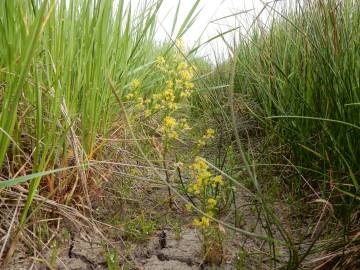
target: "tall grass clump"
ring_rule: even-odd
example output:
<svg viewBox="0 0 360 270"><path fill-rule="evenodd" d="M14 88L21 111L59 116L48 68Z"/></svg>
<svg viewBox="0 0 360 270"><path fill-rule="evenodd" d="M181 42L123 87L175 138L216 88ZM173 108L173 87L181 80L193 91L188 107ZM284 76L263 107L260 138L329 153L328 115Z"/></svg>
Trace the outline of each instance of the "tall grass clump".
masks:
<svg viewBox="0 0 360 270"><path fill-rule="evenodd" d="M125 8L124 1L119 1L116 6L112 1L3 1L1 9L1 31L2 39L0 51L2 55L1 60L1 129L0 138L1 142L0 161L4 177L10 177L20 169L37 172L56 167L69 165L69 158L79 163L95 158L101 151L101 145L98 145L97 137L106 137L116 119L117 110L109 87L108 78L112 77L122 83L122 89L126 89L131 77L137 75L134 70L153 60L151 46L153 40L155 25L155 15L160 7L154 3L135 12L130 7ZM48 178L49 191L53 192L56 187L64 194L77 187L70 185L64 180L57 185L54 179ZM28 167L21 167L27 159ZM39 181L33 181L31 185L37 186ZM86 193L86 183L82 183L84 188ZM84 180L85 176L83 171L81 179Z"/></svg>
<svg viewBox="0 0 360 270"><path fill-rule="evenodd" d="M350 196L349 200L358 200L359 185L358 181L360 154L359 142L360 132L360 42L360 5L358 1L313 0L315 1L300 1L286 9L279 10L272 5L267 7L272 15L271 23L266 27L254 24L250 36L244 37L238 45L235 91L249 95L260 105L260 111L257 116L268 134L286 146L282 153L296 165L322 173L313 175L313 179L318 179L310 184L322 189L326 194L335 188ZM301 172L309 176L309 170Z"/></svg>
<svg viewBox="0 0 360 270"><path fill-rule="evenodd" d="M137 7L132 6L131 2L106 0L42 1L38 0L26 1L0 1L0 171L1 181L11 179L0 184L1 189L24 181L16 178L20 175L35 175L25 179L30 180L27 197L8 256L14 251L19 232L28 221L33 198L38 191L62 204L79 203L91 212L91 200L88 189L100 178L95 171L84 165L93 160L103 160L109 158L103 151L106 145L106 139L116 132L122 124L120 113L110 82L114 82L117 87L117 95L124 99L130 90L133 80L141 81L141 87L137 90L143 93L157 91L156 56L171 54L172 42L160 47L155 40L155 32L157 28L157 17L162 1L140 1ZM183 35L193 20L193 15L197 2L183 21L179 18L174 18L174 30L176 23L181 23L178 33L173 34L174 38ZM55 175L49 174L56 171L61 173Z"/></svg>

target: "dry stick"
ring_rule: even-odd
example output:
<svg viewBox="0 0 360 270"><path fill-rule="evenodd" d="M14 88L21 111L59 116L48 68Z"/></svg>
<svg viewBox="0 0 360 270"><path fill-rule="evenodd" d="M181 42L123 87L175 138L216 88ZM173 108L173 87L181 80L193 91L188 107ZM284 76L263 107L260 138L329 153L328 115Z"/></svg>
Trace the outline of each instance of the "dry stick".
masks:
<svg viewBox="0 0 360 270"><path fill-rule="evenodd" d="M0 252L0 261L2 257L5 249L6 245L7 242L10 237L11 233L11 230L13 226L15 221L15 217L16 217L18 213L18 209L20 202L21 196L19 196L18 199L14 213L11 221L6 235L5 238L3 245Z"/></svg>
<svg viewBox="0 0 360 270"><path fill-rule="evenodd" d="M39 259L40 257L40 261L45 263L47 265L47 269L52 269L50 270L56 269L52 267L52 266L41 252L41 251L36 248L38 247L36 247L38 243L34 241L36 240L41 244L43 245L43 249L45 248L50 251L52 249L48 247L48 245L43 242L40 238L35 235L35 233L30 230L26 229L31 236L27 235L24 237L28 238L28 242L34 250L34 252L38 254L38 257L33 256L31 257L34 261ZM58 257L57 258L62 265L65 269L65 270L69 270L69 269L62 260ZM35 263L33 262L29 269L33 269L35 265Z"/></svg>
<svg viewBox="0 0 360 270"><path fill-rule="evenodd" d="M106 239L105 237L98 228L95 224L96 223L94 222L99 223L98 221L91 219L90 219L83 214L81 212L74 208L57 202L50 199L49 199L52 194L49 194L49 196L45 197L42 196L38 194L34 196L34 200L36 200L40 202L37 206L29 216L28 219L35 213L37 209L38 209L44 205L46 205L51 209L56 209L59 214L62 215L70 220L72 220L74 224L77 222L79 227L84 225L77 220L82 220L90 225L91 225L95 232L101 236L102 238ZM22 193L20 193L20 197L25 198L27 196L22 194L28 192L28 190L21 186L13 186L15 187L12 187ZM16 192L11 191L8 193L14 193Z"/></svg>
<svg viewBox="0 0 360 270"><path fill-rule="evenodd" d="M171 210L173 205L171 190L169 186L170 186L170 178L169 173L167 167L166 157L167 151L167 144L168 142L166 137L165 145L163 153L163 166L165 170L165 179L168 185L167 186L168 193L169 199L169 206Z"/></svg>
<svg viewBox="0 0 360 270"><path fill-rule="evenodd" d="M330 193L330 196L328 200L318 199L314 202L318 202L325 203L318 221L314 229L312 236L311 235L312 240L309 246L300 259L296 267L298 267L302 261L304 261L306 257L311 251L311 250L321 235L321 234L325 229L330 220L330 215L328 215L323 223L321 223L322 220L327 211L333 215L334 215L334 210L332 206L329 202L331 195Z"/></svg>
<svg viewBox="0 0 360 270"><path fill-rule="evenodd" d="M192 205L196 206L195 202L192 199L188 193L185 187L184 182L182 178L181 171L179 167L177 167L177 170L176 168L180 181L181 185L184 191L187 198L188 198Z"/></svg>
<svg viewBox="0 0 360 270"><path fill-rule="evenodd" d="M40 201L39 207L43 204L47 204L50 208L55 209L57 209L58 213L63 216L70 220L72 219L73 223L78 222L77 226L82 226L84 225L77 220L77 219L81 219L86 222L90 224L97 234L98 233L105 241L109 242L109 241L101 232L98 228L95 223L106 226L113 229L120 230L118 231L124 232L124 230L102 222L97 220L91 219L92 220L89 219L76 209L66 205L60 204L54 201L39 195L35 195L34 200ZM22 194L25 193L28 191L26 189L20 186L15 186L14 188L21 192L21 193L18 199L23 198L27 196ZM123 259L130 263L132 263L125 258L124 256ZM122 238L120 238L123 244L124 244ZM44 247L48 248L47 246ZM66 267L65 265L62 266Z"/></svg>

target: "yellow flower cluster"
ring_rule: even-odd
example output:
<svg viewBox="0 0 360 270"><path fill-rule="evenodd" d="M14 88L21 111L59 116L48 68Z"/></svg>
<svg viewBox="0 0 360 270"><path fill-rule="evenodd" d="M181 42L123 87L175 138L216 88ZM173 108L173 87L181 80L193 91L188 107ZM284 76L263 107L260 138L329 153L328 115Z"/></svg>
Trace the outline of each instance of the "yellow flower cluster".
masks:
<svg viewBox="0 0 360 270"><path fill-rule="evenodd" d="M161 71L169 77L171 78L166 81L166 91L170 89L174 90L177 94L175 95L181 98L188 97L191 95L192 91L195 87L193 81L192 83L193 78L194 70L191 66L189 66L184 57L184 46L182 40L177 40L176 44L177 50L175 54L175 59L169 59L167 63L164 57L160 56L156 59L156 65L159 69Z"/></svg>
<svg viewBox="0 0 360 270"><path fill-rule="evenodd" d="M135 79L131 81L130 85L131 89L136 89L140 87L141 85L141 84L140 80L136 79Z"/></svg>
<svg viewBox="0 0 360 270"><path fill-rule="evenodd" d="M208 205L210 209L214 209L215 208L217 204L217 200L213 198L209 198L207 201Z"/></svg>
<svg viewBox="0 0 360 270"><path fill-rule="evenodd" d="M128 101L132 101L135 109L147 119L151 121L155 119L149 116L157 115L157 119L161 119L157 130L163 135L165 139L178 139L181 134L191 129L186 119L184 118L177 121L173 116L179 108L179 105L184 104L184 98L190 96L194 88L193 77L194 69L189 65L184 57L184 51L180 53L179 49L185 49L180 40L177 49L174 54L169 54L166 58L163 56L158 56L155 61L155 65L159 71L159 83L161 88L154 93L148 96L145 96L143 91L135 91L140 88L142 83L138 78L131 81L130 86L131 91L124 97Z"/></svg>
<svg viewBox="0 0 360 270"><path fill-rule="evenodd" d="M210 139L214 138L215 133L214 129L210 128L209 128L204 136L205 139Z"/></svg>
<svg viewBox="0 0 360 270"><path fill-rule="evenodd" d="M164 125L166 129L171 130L175 129L175 128L177 124L176 119L172 118L174 117L168 116L166 117L165 117L164 121Z"/></svg>
<svg viewBox="0 0 360 270"><path fill-rule="evenodd" d="M135 79L130 82L130 88L132 91L125 96L126 100L135 102L135 108L141 111L146 118L161 111L164 111L166 116L177 110L182 99L190 96L194 87L193 79L194 69L187 62L184 56L185 54L185 47L183 42L180 38L176 43L174 54L169 54L166 58L160 55L156 58L155 63L160 72L160 79L163 78L164 82L162 88L146 100L140 91L134 91L140 88L142 83L139 79ZM190 128L187 123L181 123L179 127L183 130L188 130ZM176 137L175 133L172 134Z"/></svg>
<svg viewBox="0 0 360 270"><path fill-rule="evenodd" d="M192 165L190 165L191 175L195 178L195 182L190 184L188 188L188 192L190 193L199 194L205 190L208 186L209 184L213 187L221 186L225 183L224 182L221 175L218 175L213 177L211 173L208 168L208 166L201 158L197 157ZM208 201L209 205L213 205L214 206L210 208L214 208L216 204L216 200L211 198L210 202Z"/></svg>
<svg viewBox="0 0 360 270"><path fill-rule="evenodd" d="M164 125L160 128L163 133L165 133L165 135L172 139L176 139L178 138L178 134L176 130L175 130L177 126L177 122L176 119L170 116L166 116L164 119L163 124Z"/></svg>
<svg viewBox="0 0 360 270"><path fill-rule="evenodd" d="M126 95L126 100L130 100L134 98L134 94L132 93L130 93Z"/></svg>
<svg viewBox="0 0 360 270"><path fill-rule="evenodd" d="M163 108L167 108L170 110L175 110L177 109L177 105L175 101L175 97L174 92L172 88L168 88L162 93L161 97L162 97L161 103Z"/></svg>
<svg viewBox="0 0 360 270"><path fill-rule="evenodd" d="M208 182L208 180L211 176L211 174L208 170L208 166L203 160L198 157L197 157L192 165L190 165L191 172L193 177L195 178L195 182L191 184L188 188L188 192L192 193L199 194L205 189Z"/></svg>
<svg viewBox="0 0 360 270"><path fill-rule="evenodd" d="M125 96L125 99L129 101L133 100L135 103L135 109L143 110L144 116L149 116L154 113L161 110L166 110L175 111L178 107L173 88L170 88L172 82L167 80L167 87L164 91L160 93L154 94L149 98L145 99L140 92L131 92ZM139 87L140 87L141 83L137 80L131 81L131 88L134 90Z"/></svg>
<svg viewBox="0 0 360 270"><path fill-rule="evenodd" d="M215 176L212 180L212 186L214 187L219 186L223 186L224 184L224 183L223 179L221 175L217 175L219 176Z"/></svg>
<svg viewBox="0 0 360 270"><path fill-rule="evenodd" d="M210 128L208 130L207 128L206 134L203 135L202 138L197 141L198 148L199 147L205 146L207 141L214 138L215 137L215 133L214 129Z"/></svg>
<svg viewBox="0 0 360 270"><path fill-rule="evenodd" d="M180 71L186 70L188 68L188 64L187 63L183 61L184 62L180 62L178 65L177 70Z"/></svg>
<svg viewBox="0 0 360 270"><path fill-rule="evenodd" d="M162 124L158 129L159 131L167 137L171 139L178 139L179 135L179 132L183 133L191 129L187 122L188 121L184 118L183 118L178 121L173 117L168 115L164 117Z"/></svg>
<svg viewBox="0 0 360 270"><path fill-rule="evenodd" d="M178 75L179 77L177 81L178 82L177 84L180 89L181 89L180 96L183 97L189 97L191 94L194 87L194 84L191 82L193 78L193 68L189 66L186 62L180 62L177 68Z"/></svg>
<svg viewBox="0 0 360 270"><path fill-rule="evenodd" d="M166 63L166 62L163 56L158 56L156 60L156 64L161 67L162 66Z"/></svg>
<svg viewBox="0 0 360 270"><path fill-rule="evenodd" d="M193 222L193 225L201 228L205 228L209 227L210 223L210 219L208 217L204 216L201 219L195 218Z"/></svg>
<svg viewBox="0 0 360 270"><path fill-rule="evenodd" d="M167 110L174 111L178 108L174 91L172 88L168 87L163 92L154 94L150 97L150 99L143 100L139 99L136 101L139 103L144 103L148 105L148 110L151 110L154 114L156 111L163 110ZM134 95L130 93L125 97L129 100L134 98ZM170 86L170 80L166 83Z"/></svg>
<svg viewBox="0 0 360 270"><path fill-rule="evenodd" d="M168 80L165 82L166 84L167 89L172 89L174 86L174 84L172 80Z"/></svg>
<svg viewBox="0 0 360 270"><path fill-rule="evenodd" d="M187 191L198 197L200 202L202 202L202 210L207 213L208 216L213 216L218 205L218 187L223 186L224 182L221 175L213 176L209 170L209 167L205 161L198 156L190 167L191 175L194 177L195 181L189 185ZM193 222L193 225L204 228L209 226L209 220L207 217L203 217L200 219L196 218ZM190 203L185 205L186 211L192 211L193 206ZM210 130L209 135L214 134Z"/></svg>
<svg viewBox="0 0 360 270"><path fill-rule="evenodd" d="M193 77L192 73L188 70L182 70L180 71L179 72L180 77L184 82L189 81L193 78Z"/></svg>

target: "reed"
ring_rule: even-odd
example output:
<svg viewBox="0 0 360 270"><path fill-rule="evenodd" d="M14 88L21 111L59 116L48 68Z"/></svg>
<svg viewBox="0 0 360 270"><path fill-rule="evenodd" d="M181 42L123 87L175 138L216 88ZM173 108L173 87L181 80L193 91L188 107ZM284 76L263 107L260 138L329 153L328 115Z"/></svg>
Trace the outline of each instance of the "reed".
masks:
<svg viewBox="0 0 360 270"><path fill-rule="evenodd" d="M359 104L360 86L360 60L359 56L360 22L360 4L356 1L329 1L312 1L298 2L293 6L280 11L269 6L273 18L268 30L255 24L251 35L239 43L235 92L251 95L261 107L261 122L269 135L273 135L292 153L288 157L297 165L313 169L326 174L325 178L319 179L313 183L327 193L334 187L358 195L359 187L358 181L360 153L359 149L360 121Z"/></svg>
<svg viewBox="0 0 360 270"><path fill-rule="evenodd" d="M37 0L27 1L16 0L0 2L0 102L1 106L0 119L0 169L2 178L11 180L1 182L0 189L29 180L28 195L19 222L18 228L7 257L11 258L20 232L26 224L33 199L39 188L45 186L50 197L55 197L60 203L71 204L76 193L85 198L86 203L91 206L88 187L92 177L86 165L88 161L106 159L103 155L104 142L98 138L107 138L120 122L119 110L108 79L115 81L119 97L124 97L130 88L130 82L134 79L141 79L144 86L139 91L156 91L157 77L154 67L156 57L161 54L171 53L169 49L174 46L173 42L160 46L155 40L155 32L158 26L157 17L162 1L141 1L136 7L123 0L118 1L106 0L43 1ZM183 35L194 19L194 13L199 0L183 20L175 16L173 24L173 39ZM19 181L19 175L30 175L24 178ZM55 177L52 173L63 172Z"/></svg>

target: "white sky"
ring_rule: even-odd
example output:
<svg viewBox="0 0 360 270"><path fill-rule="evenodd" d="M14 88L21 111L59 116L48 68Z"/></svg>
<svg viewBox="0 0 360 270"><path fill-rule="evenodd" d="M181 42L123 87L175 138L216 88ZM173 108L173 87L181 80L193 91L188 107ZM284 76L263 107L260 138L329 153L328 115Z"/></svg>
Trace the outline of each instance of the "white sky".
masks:
<svg viewBox="0 0 360 270"><path fill-rule="evenodd" d="M201 0L196 11L200 11L195 22L186 33L183 38L187 46L191 48L206 41L215 36L236 27L240 27L240 30L229 33L225 36L226 40L232 45L234 37L238 38L240 33L245 34L254 19L263 8L266 2L273 7L275 0ZM160 10L159 19L161 25L158 30L156 37L158 41L168 40L168 34L170 34L178 2L178 0L164 0ZM209 56L210 60L214 61L214 50L217 56L220 56L220 61L228 57L228 49L224 42L219 38L201 48L200 55L205 56ZM197 0L180 0L180 7L177 26L179 27L184 20L196 1ZM264 23L268 20L268 12L271 8L269 7L262 12L259 22ZM240 12L248 10L248 12L240 15L234 16L219 20L218 19ZM297 0L282 0L276 4L278 8L288 2ZM135 6L144 0L126 0Z"/></svg>
<svg viewBox="0 0 360 270"><path fill-rule="evenodd" d="M190 47L194 46L198 43L200 38L200 43L204 42L217 35L222 32L227 31L236 27L241 27L241 32L245 33L247 29L253 20L254 16L262 9L263 5L261 0L201 0L197 10L200 12L195 22L185 35L184 38L185 43ZM167 38L166 31L170 34L174 16L178 2L177 0L164 0L163 5L160 10L159 18L162 26L157 33L157 40L163 40ZM209 55L213 61L213 51L215 51L223 57L227 57L228 51L224 42L220 39L216 39L202 48L201 53L203 56ZM192 7L196 0L180 0L179 21L179 26L185 18ZM211 23L211 21L236 13L252 9L254 11L238 16L234 16ZM234 38L234 34L239 35L239 31L235 31L225 36L227 41L232 43Z"/></svg>

